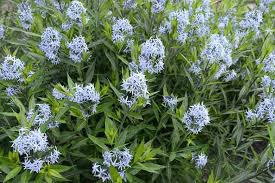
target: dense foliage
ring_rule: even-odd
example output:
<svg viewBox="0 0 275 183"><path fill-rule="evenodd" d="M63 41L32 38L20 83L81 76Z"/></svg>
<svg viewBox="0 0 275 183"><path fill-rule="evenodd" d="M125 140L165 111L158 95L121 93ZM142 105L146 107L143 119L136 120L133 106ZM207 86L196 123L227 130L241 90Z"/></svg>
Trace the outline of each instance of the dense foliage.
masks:
<svg viewBox="0 0 275 183"><path fill-rule="evenodd" d="M61 0L30 0L28 1L4 1L1 9L0 26L0 168L0 182L7 182L101 182L129 182L136 183L159 182L163 183L202 182L214 183L223 182L271 182L274 176L275 154L275 55L274 45L275 0L260 0L252 3L242 0L225 0L221 1L199 0L86 0L79 1Z"/></svg>

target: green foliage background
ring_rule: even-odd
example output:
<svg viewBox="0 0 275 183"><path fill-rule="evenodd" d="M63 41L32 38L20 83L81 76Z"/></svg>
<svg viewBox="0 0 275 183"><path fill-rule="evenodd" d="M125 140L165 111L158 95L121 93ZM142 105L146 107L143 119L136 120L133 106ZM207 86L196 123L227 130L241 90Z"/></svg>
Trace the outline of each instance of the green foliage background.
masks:
<svg viewBox="0 0 275 183"><path fill-rule="evenodd" d="M7 28L5 40L0 42L0 59L9 54L15 55L26 63L25 76L30 71L36 72L31 78L27 78L21 87L21 94L11 99L5 95L4 89L11 84L0 80L0 181L15 182L59 182L63 181L80 182L101 182L92 175L91 170L92 162L101 161L102 152L115 147L128 147L134 155L131 166L127 171L127 181L136 183L159 182L163 183L174 182L228 182L232 183L243 182L271 182L271 172L266 165L267 161L271 158L275 140L275 127L273 123L261 122L249 123L245 117L245 113L248 108L254 108L258 100L260 78L264 75L261 70L255 63L255 60L263 57L274 48L274 11L265 17L263 29L271 28L272 32L265 32L261 38L256 40L251 37L246 38L238 49L234 51L234 56L240 60L236 66L244 77L230 82L225 82L213 80L213 71L205 72L200 79L189 73L187 68L196 60L205 43L205 37L190 45L180 45L167 36L161 37L166 49L165 70L157 75L147 75L149 90L151 94L151 105L143 108L141 104L129 111L118 102L121 81L129 76L128 63L138 58L141 43L155 35L155 29L159 27L165 14L152 15L150 11L150 3L140 0L136 9L129 11L122 10L120 2L109 0L87 0L83 2L91 19L88 24L81 28L75 27L67 32L61 32L66 40L70 40L77 35L84 36L88 45L90 53L82 64L74 64L69 59L64 39L61 48L61 64L53 65L45 57L43 53L38 47L41 35L46 27L54 27L61 31L60 26L64 21L64 15L51 7L44 7L49 12L44 19L37 8L34 14L34 22L29 32L22 29L16 14L16 5L19 1L9 1L12 12L5 12L0 19ZM59 164L46 166L39 174L30 173L22 168L18 154L12 151L11 142L17 137L20 126L26 122L25 112L36 103L49 103L55 116L62 122L60 127L47 132L50 142L57 146L62 154ZM57 83L67 86L69 82L86 84L92 82L100 92L101 98L96 114L86 119L76 104L66 105L52 97L51 91ZM134 38L137 43L131 55L123 53L121 45L113 45L111 38L111 17L127 17L135 29ZM183 115L189 106L202 101L210 111L211 123L200 133L196 135L189 133L181 121ZM237 7L240 18L248 9L247 2L239 0L225 0L218 3L212 2L217 17L225 12L228 8ZM180 103L175 111L168 111L162 104L162 95L172 93L179 97ZM201 170L195 168L194 164L191 160L193 152L205 151L208 156L208 162L205 168ZM211 28L211 33L219 33L217 25L213 24ZM229 27L227 31L228 36L233 30ZM108 15L110 10L113 15Z"/></svg>

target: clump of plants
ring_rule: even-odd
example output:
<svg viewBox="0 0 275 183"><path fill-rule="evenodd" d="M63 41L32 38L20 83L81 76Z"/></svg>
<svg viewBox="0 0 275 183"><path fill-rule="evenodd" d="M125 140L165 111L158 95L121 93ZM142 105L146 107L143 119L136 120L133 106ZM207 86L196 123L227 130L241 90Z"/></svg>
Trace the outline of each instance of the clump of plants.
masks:
<svg viewBox="0 0 275 183"><path fill-rule="evenodd" d="M242 182L271 182L275 180L275 54L274 46L275 0L260 0L253 2L234 0L215 1L207 0L97 0L86 1L70 0L25 0L9 2L10 11L0 18L0 157L0 182L7 182L112 182L116 183L179 182L235 183Z"/></svg>

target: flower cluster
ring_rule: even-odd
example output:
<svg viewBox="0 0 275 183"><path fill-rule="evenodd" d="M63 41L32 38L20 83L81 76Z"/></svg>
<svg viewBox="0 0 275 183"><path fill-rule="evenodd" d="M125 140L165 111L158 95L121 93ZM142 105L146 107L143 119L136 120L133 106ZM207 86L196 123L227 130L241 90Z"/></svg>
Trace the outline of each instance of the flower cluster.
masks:
<svg viewBox="0 0 275 183"><path fill-rule="evenodd" d="M25 29L29 29L31 26L33 21L32 10L30 4L27 3L27 2L23 2L18 5L18 12L19 18L23 28Z"/></svg>
<svg viewBox="0 0 275 183"><path fill-rule="evenodd" d="M235 24L236 26L237 22L235 15L237 10L234 8L230 10L226 12L227 13L223 16L220 16L218 20L218 28L223 31L224 31L224 30L228 25L230 21L234 26Z"/></svg>
<svg viewBox="0 0 275 183"><path fill-rule="evenodd" d="M132 38L131 40L127 40L127 42L126 46L124 50L124 53L130 53L134 44L134 40Z"/></svg>
<svg viewBox="0 0 275 183"><path fill-rule="evenodd" d="M52 122L51 119L53 118L50 107L48 104L36 104L36 108L34 109L30 109L30 110L27 114L27 119L30 121L32 121L32 125L40 127L42 125L46 123L48 123L48 126L46 127L51 128L58 127L59 125L59 123L57 122Z"/></svg>
<svg viewBox="0 0 275 183"><path fill-rule="evenodd" d="M191 25L192 25L192 29L194 29L194 32L190 34L195 34L196 36L201 37L208 35L210 32L210 25L213 15L210 5L210 1L208 0L203 0L202 4L203 5L195 9L193 17L194 17L194 19Z"/></svg>
<svg viewBox="0 0 275 183"><path fill-rule="evenodd" d="M242 39L249 34L249 33L254 32L257 38L260 34L260 26L263 21L263 12L257 8L253 10L246 13L244 19L243 19L239 22L234 22L233 27L235 31L235 48L239 47Z"/></svg>
<svg viewBox="0 0 275 183"><path fill-rule="evenodd" d="M81 22L82 17L81 16L81 15L86 13L86 8L84 8L83 4L80 2L75 0L71 2L71 4L67 10L67 12L66 13L68 17L72 20L76 21Z"/></svg>
<svg viewBox="0 0 275 183"><path fill-rule="evenodd" d="M224 36L216 34L212 34L209 39L204 49L201 54L201 57L205 60L209 62L210 64L217 63L222 63L226 65L227 66L231 66L232 62L232 56L231 58L232 50L231 45L229 41Z"/></svg>
<svg viewBox="0 0 275 183"><path fill-rule="evenodd" d="M275 121L275 98L271 96L270 97L266 97L262 99L262 100L252 112L252 110L248 110L246 114L246 116L249 121L258 119L262 120L266 120L266 119L271 123Z"/></svg>
<svg viewBox="0 0 275 183"><path fill-rule="evenodd" d="M263 21L263 17L262 12L256 9L257 10L250 11L245 14L245 18L241 21L240 22L239 24L241 31L246 31L247 34L248 32L249 31L253 31L258 35L260 34L259 29L260 25Z"/></svg>
<svg viewBox="0 0 275 183"><path fill-rule="evenodd" d="M70 50L70 57L73 62L77 63L82 61L83 57L83 53L88 51L88 49L87 45L85 41L85 38L81 36L77 36L79 37L76 37L69 43L67 45Z"/></svg>
<svg viewBox="0 0 275 183"><path fill-rule="evenodd" d="M37 108L36 112L37 114L36 116L34 113L35 110L33 109L30 110L27 115L27 118L29 121L34 117L33 123L31 124L40 126L42 125L48 121L52 116L51 109L49 105L47 104L36 104Z"/></svg>
<svg viewBox="0 0 275 183"><path fill-rule="evenodd" d="M163 98L164 106L172 110L174 110L176 108L178 100L177 97L171 96L163 96Z"/></svg>
<svg viewBox="0 0 275 183"><path fill-rule="evenodd" d="M149 94L147 86L146 81L145 75L141 73L132 73L132 75L128 78L125 81L124 79L122 85L121 83L122 90L126 91L126 94L122 95L119 100L120 100L120 103L124 104L130 108L132 105L136 103L138 98L142 98L146 100L150 99L148 94Z"/></svg>
<svg viewBox="0 0 275 183"><path fill-rule="evenodd" d="M72 97L69 97L69 101L70 100L79 104L86 102L92 102L96 105L98 104L100 99L100 95L99 92L96 91L94 85L92 84L90 84L84 87L83 85L76 85L75 87L75 91Z"/></svg>
<svg viewBox="0 0 275 183"><path fill-rule="evenodd" d="M58 64L60 61L58 57L58 51L60 47L61 37L60 33L53 28L52 27L48 27L43 33L41 38L41 42L39 46L42 51L44 52L46 57L54 64Z"/></svg>
<svg viewBox="0 0 275 183"><path fill-rule="evenodd" d="M126 180L125 172L126 168L130 167L130 163L132 159L132 155L131 154L127 148L126 148L122 151L116 149L109 151L105 151L103 154L103 158L104 160L102 165L98 163L94 163L92 169L92 173L93 173L95 177L101 178L103 182L111 180L111 178L109 170L110 166L111 166L115 167L118 171L120 175L123 180Z"/></svg>
<svg viewBox="0 0 275 183"><path fill-rule="evenodd" d="M163 11L164 11L165 7L166 0L148 0L150 1L152 5L151 10L152 13L159 13Z"/></svg>
<svg viewBox="0 0 275 183"><path fill-rule="evenodd" d="M275 99L274 95L275 89L275 79L273 79L269 76L265 75L262 77L262 81L261 84L263 88L262 87L262 92L260 96L260 101L257 105L254 110L249 109L246 113L246 117L248 121L261 120L266 120L270 123L271 123L275 122Z"/></svg>
<svg viewBox="0 0 275 183"><path fill-rule="evenodd" d="M200 67L201 62L202 64L201 60L197 60L196 62L192 63L190 68L189 69L188 68L189 72L196 74L194 75L198 75L201 74L202 70Z"/></svg>
<svg viewBox="0 0 275 183"><path fill-rule="evenodd" d="M198 154L192 154L192 160L195 161L196 167L200 169L202 169L207 163L207 161L208 157L203 153L199 153L201 154L196 155Z"/></svg>
<svg viewBox="0 0 275 183"><path fill-rule="evenodd" d="M206 61L210 64L217 64L219 65L219 69L216 74L215 77L217 79L221 77L225 72L226 74L227 68L229 68L233 63L233 61L231 56L232 52L232 47L228 40L223 36L215 34L212 34L204 49L201 54L201 58Z"/></svg>
<svg viewBox="0 0 275 183"><path fill-rule="evenodd" d="M7 80L15 80L22 81L23 77L24 64L21 60L9 55L10 56L5 57L4 61L1 65L0 70L0 79Z"/></svg>
<svg viewBox="0 0 275 183"><path fill-rule="evenodd" d="M159 31L162 34L171 33L172 31L172 21L175 20L177 21L177 35L178 33L177 39L179 42L184 43L188 35L187 28L187 27L190 23L189 16L189 12L185 10L186 11L180 10L176 11L172 11L169 15L169 17L168 21L165 21L164 25L160 26Z"/></svg>
<svg viewBox="0 0 275 183"><path fill-rule="evenodd" d="M100 101L100 96L99 92L97 92L93 84L89 84L85 86L76 84L74 88L71 89L72 96L67 96L56 89L53 89L52 94L56 99L65 99L65 98L72 102L73 102L80 104L87 103L92 103L91 109L93 114L94 113L96 112L96 108Z"/></svg>
<svg viewBox="0 0 275 183"><path fill-rule="evenodd" d="M263 71L267 73L274 73L275 69L275 51L274 51L271 53L262 61L263 65Z"/></svg>
<svg viewBox="0 0 275 183"><path fill-rule="evenodd" d="M22 164L24 165L24 169L29 170L32 172L36 172L36 173L40 172L41 168L42 168L44 163L53 164L57 162L59 158L60 153L61 152L57 151L56 147L49 146L49 145L46 134L41 132L39 129L31 130L25 128L21 128L19 131L19 135L13 142L12 146L14 150L14 151L18 152L21 156L25 155L25 160Z"/></svg>
<svg viewBox="0 0 275 183"><path fill-rule="evenodd" d="M236 70L230 70L232 71L228 71L224 79L225 82L228 82L233 80L236 79L237 75L238 74L234 71Z"/></svg>
<svg viewBox="0 0 275 183"><path fill-rule="evenodd" d="M47 6L47 4L45 0L36 0L34 1L37 6L38 7L42 8ZM45 9L41 9L43 10L40 10L41 15L44 17L45 17L47 12Z"/></svg>
<svg viewBox="0 0 275 183"><path fill-rule="evenodd" d="M264 96L268 96L273 93L275 92L275 79L271 79L271 77L266 75L265 74L262 78L262 83L261 83L263 87L264 92L263 95Z"/></svg>
<svg viewBox="0 0 275 183"><path fill-rule="evenodd" d="M55 88L52 90L52 94L56 99L61 100L67 97L66 95L62 93L58 90Z"/></svg>
<svg viewBox="0 0 275 183"><path fill-rule="evenodd" d="M185 43L188 37L192 42L197 37L202 37L208 35L210 32L210 25L213 21L213 13L211 9L210 2L209 0L202 0L202 4L198 4L199 6L194 9L193 8L193 1L185 1L185 2L188 6L189 7L184 10L178 10L170 12L169 15L168 20L164 21L163 25L160 26L159 31L162 34L168 34L172 32L172 24L173 20L176 20L177 24L177 40L181 43Z"/></svg>
<svg viewBox="0 0 275 183"><path fill-rule="evenodd" d="M200 132L203 128L205 126L210 123L210 120L207 108L202 104L196 104L192 106L191 106L186 113L185 112L183 119L182 117L183 124L184 122L186 126L189 131L196 134Z"/></svg>
<svg viewBox="0 0 275 183"><path fill-rule="evenodd" d="M0 39L3 39L5 35L5 31L4 26L0 24Z"/></svg>
<svg viewBox="0 0 275 183"><path fill-rule="evenodd" d="M14 87L10 86L6 88L6 95L10 97L15 95L19 93L21 91L16 87Z"/></svg>
<svg viewBox="0 0 275 183"><path fill-rule="evenodd" d="M259 4L259 8L261 12L265 13L269 13L269 8L271 7L269 7L273 2L274 4L274 0L261 0Z"/></svg>
<svg viewBox="0 0 275 183"><path fill-rule="evenodd" d="M136 5L136 0L124 0L123 5L123 9L131 9L135 8L137 4Z"/></svg>
<svg viewBox="0 0 275 183"><path fill-rule="evenodd" d="M46 4L45 0L36 0L34 1L37 6L41 7L46 6Z"/></svg>
<svg viewBox="0 0 275 183"><path fill-rule="evenodd" d="M67 10L66 14L69 19L69 21L63 24L62 25L63 30L68 31L66 30L70 29L74 22L75 23L80 27L82 26L82 16L85 15L86 15L86 9L80 1L74 0L74 2L73 0Z"/></svg>
<svg viewBox="0 0 275 183"><path fill-rule="evenodd" d="M27 154L31 153L32 151L35 153L39 151L46 151L48 147L48 142L46 134L41 132L39 129L35 130L27 131L29 130L25 128L21 128L19 131L19 135L13 142L12 146L14 149L14 151L17 151L20 155Z"/></svg>
<svg viewBox="0 0 275 183"><path fill-rule="evenodd" d="M51 0L52 5L58 10L60 11L64 9L65 5L65 2L62 2L58 0Z"/></svg>
<svg viewBox="0 0 275 183"><path fill-rule="evenodd" d="M112 39L114 43L123 42L124 42L127 37L132 35L133 33L133 28L128 19L124 18L120 19L115 19L112 28Z"/></svg>
<svg viewBox="0 0 275 183"><path fill-rule="evenodd" d="M152 38L151 38L145 42L141 45L141 53L139 57L139 66L142 72L147 71L152 74L153 73L157 73L161 72L164 68L165 48L162 42L159 38L154 39Z"/></svg>

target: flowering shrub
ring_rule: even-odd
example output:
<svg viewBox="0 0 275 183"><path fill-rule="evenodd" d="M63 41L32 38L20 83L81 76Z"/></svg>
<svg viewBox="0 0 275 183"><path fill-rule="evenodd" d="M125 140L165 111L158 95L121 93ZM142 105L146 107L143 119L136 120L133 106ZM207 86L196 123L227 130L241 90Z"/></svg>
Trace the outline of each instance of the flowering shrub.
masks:
<svg viewBox="0 0 275 183"><path fill-rule="evenodd" d="M212 1L208 0L104 0L95 1L67 0L20 0L11 2L11 12L0 17L0 119L1 123L0 138L0 182L86 182L144 183L151 182L206 182L210 183L227 182L233 183L244 182L275 182L275 57L274 36L275 0L258 0L254 3L237 0Z"/></svg>

